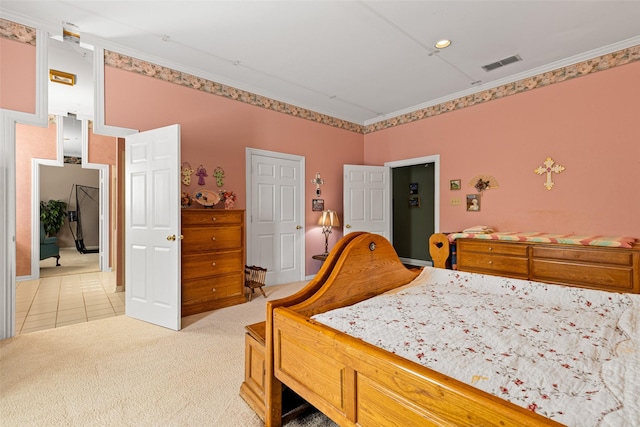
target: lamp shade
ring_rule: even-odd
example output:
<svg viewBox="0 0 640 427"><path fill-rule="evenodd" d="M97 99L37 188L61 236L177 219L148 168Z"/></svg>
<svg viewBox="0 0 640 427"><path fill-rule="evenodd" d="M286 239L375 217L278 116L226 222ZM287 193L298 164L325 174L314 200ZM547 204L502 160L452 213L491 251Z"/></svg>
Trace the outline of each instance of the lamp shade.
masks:
<svg viewBox="0 0 640 427"><path fill-rule="evenodd" d="M324 210L321 215L319 219L318 224L324 227L328 227L339 226L340 224L337 213L331 210Z"/></svg>

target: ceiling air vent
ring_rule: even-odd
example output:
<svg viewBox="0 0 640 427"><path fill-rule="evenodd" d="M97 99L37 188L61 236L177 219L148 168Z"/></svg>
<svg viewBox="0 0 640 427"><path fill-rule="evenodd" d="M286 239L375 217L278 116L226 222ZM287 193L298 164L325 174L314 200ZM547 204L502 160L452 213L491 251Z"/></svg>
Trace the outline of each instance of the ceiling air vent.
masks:
<svg viewBox="0 0 640 427"><path fill-rule="evenodd" d="M518 55L513 55L515 56L508 57L493 63L482 66L482 68L486 71L491 71L493 70L504 66L515 62L521 61L523 59Z"/></svg>

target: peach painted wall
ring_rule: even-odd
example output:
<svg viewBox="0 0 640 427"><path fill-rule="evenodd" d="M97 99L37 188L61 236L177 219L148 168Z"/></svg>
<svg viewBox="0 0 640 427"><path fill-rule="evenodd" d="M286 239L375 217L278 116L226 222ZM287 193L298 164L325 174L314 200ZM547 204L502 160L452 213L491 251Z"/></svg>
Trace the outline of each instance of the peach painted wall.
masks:
<svg viewBox="0 0 640 427"><path fill-rule="evenodd" d="M0 108L35 114L36 94L36 50L35 46L20 42L0 37Z"/></svg>
<svg viewBox="0 0 640 427"><path fill-rule="evenodd" d="M93 133L93 126L89 126L88 139L88 148L89 152L87 161L90 163L114 165L116 164L117 147L117 138L103 135L97 135Z"/></svg>
<svg viewBox="0 0 640 427"><path fill-rule="evenodd" d="M187 162L195 169L201 164L206 168L209 175L205 180L205 188L217 188L212 172L218 165L225 170L224 189L235 191L238 195L236 208L245 209L245 148L252 148L304 156L306 172L304 179L306 199L306 274L314 274L320 268L320 262L311 259L311 255L324 251L324 237L316 224L320 213L311 211L311 201L315 196L315 186L310 182L318 171L327 182L322 187L322 198L325 202L325 208L337 210L342 216L342 164L363 164L363 135L287 115L130 72L105 66L105 121L107 125L137 129L142 131L178 123L181 127L181 162ZM183 186L183 190L193 192L197 187L197 177L192 176L192 184L188 187ZM330 239L331 247L341 236L341 230L335 230Z"/></svg>
<svg viewBox="0 0 640 427"><path fill-rule="evenodd" d="M20 124L16 124L16 276L22 276L31 275L31 215L32 183L31 176L32 172L31 163L32 158L51 159L56 159L56 124L50 121L47 128Z"/></svg>
<svg viewBox="0 0 640 427"><path fill-rule="evenodd" d="M640 147L638 124L640 113L640 61L630 64L400 126L365 135L365 164L378 165L391 161L439 154L441 163L440 230L454 231L478 224L490 225L502 231L539 231L559 233L624 235L640 238L640 199L639 195ZM466 184L477 174L492 174L499 182L500 188L483 192L480 212L467 212L464 203L466 194L476 192ZM533 172L548 156L567 169L561 173L553 175L554 187L548 191L543 185L546 175L540 176ZM448 184L450 179L462 179L462 191L451 191ZM451 199L461 199L461 206L451 206Z"/></svg>

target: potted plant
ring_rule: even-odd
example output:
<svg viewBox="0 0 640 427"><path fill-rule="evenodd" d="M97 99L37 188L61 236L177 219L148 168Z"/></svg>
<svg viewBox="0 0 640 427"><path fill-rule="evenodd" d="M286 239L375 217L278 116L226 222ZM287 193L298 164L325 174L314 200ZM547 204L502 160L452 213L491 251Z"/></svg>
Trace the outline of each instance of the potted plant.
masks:
<svg viewBox="0 0 640 427"><path fill-rule="evenodd" d="M43 223L46 235L48 236L56 236L64 223L66 212L67 203L59 200L49 200L48 202L40 201L40 219Z"/></svg>

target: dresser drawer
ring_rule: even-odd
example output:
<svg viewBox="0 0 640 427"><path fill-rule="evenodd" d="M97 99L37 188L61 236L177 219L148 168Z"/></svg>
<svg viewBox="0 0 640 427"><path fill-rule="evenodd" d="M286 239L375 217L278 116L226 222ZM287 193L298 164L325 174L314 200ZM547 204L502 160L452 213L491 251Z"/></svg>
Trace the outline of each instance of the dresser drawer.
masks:
<svg viewBox="0 0 640 427"><path fill-rule="evenodd" d="M227 298L241 295L244 289L241 285L241 277L237 274L226 275L194 280L183 280L182 285L182 299L184 305L198 304L212 301L218 299Z"/></svg>
<svg viewBox="0 0 640 427"><path fill-rule="evenodd" d="M632 267L617 266L604 264L600 265L561 261L557 261L546 259L533 259L531 269L531 280L541 281L564 284L570 284L573 286L594 288L612 291L631 292L634 288L634 276Z"/></svg>
<svg viewBox="0 0 640 427"><path fill-rule="evenodd" d="M502 255L481 255L474 253L464 253L459 256L458 261L458 269L462 271L476 272L492 274L497 274L514 277L528 278L528 259L526 258Z"/></svg>
<svg viewBox="0 0 640 427"><path fill-rule="evenodd" d="M570 261L609 264L624 266L631 266L633 263L633 254L629 251L623 249L619 249L614 251L610 249L606 250L592 247L564 247L536 246L532 246L532 256L534 259L541 258Z"/></svg>
<svg viewBox="0 0 640 427"><path fill-rule="evenodd" d="M241 224L243 223L244 211L204 209L194 209L192 210L183 210L181 218L182 222L182 226L201 225L218 225Z"/></svg>
<svg viewBox="0 0 640 427"><path fill-rule="evenodd" d="M457 251L460 253L468 251L486 254L500 254L526 257L528 253L528 246L526 245L515 243L509 243L490 241L484 241L472 239L470 240L461 239L457 241Z"/></svg>
<svg viewBox="0 0 640 427"><path fill-rule="evenodd" d="M241 250L235 251L225 251L221 252L191 255L182 255L182 279L188 279L206 277L234 272L238 272L243 271L244 267L243 254Z"/></svg>
<svg viewBox="0 0 640 427"><path fill-rule="evenodd" d="M183 228L182 253L187 254L199 253L224 249L233 249L242 247L242 240L243 238L241 225L233 225L235 226L217 227L195 227Z"/></svg>

